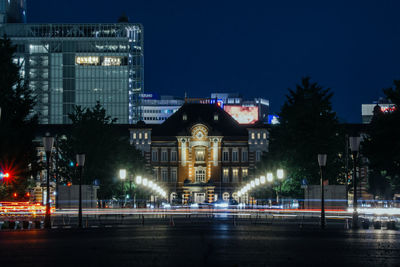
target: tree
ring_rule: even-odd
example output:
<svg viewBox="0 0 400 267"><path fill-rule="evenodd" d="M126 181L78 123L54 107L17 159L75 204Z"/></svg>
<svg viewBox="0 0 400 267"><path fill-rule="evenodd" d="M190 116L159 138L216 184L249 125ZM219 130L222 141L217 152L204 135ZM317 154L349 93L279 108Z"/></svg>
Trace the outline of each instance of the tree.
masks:
<svg viewBox="0 0 400 267"><path fill-rule="evenodd" d="M389 101L393 103L393 108L384 112L378 104L374 110L374 115L368 129L368 135L362 145L362 154L368 158L369 166L371 171L370 176L369 187L371 192L382 197L389 197L390 194L400 192L400 112L399 108L400 104L400 80L395 80L392 88L383 89L383 91Z"/></svg>
<svg viewBox="0 0 400 267"><path fill-rule="evenodd" d="M20 66L13 62L13 56L16 50L7 37L0 39L0 106L1 110L0 119L0 171L5 172L9 172L11 176L7 183L3 181L0 185L0 199L12 199L11 195L15 192L20 196L24 194L29 182L29 178L37 172L39 168L36 155L36 148L33 142L35 130L38 123L37 115L34 115L33 109L35 104L35 99L27 84L20 76Z"/></svg>
<svg viewBox="0 0 400 267"><path fill-rule="evenodd" d="M128 137L128 132L126 138L120 136L115 127L116 120L106 115L106 111L98 102L94 108L83 108L79 106L75 107L75 112L69 115L72 122L72 129L66 136L59 139L60 152L59 173L64 181L70 180L74 183L78 183L77 177L75 173L75 158L77 153L84 153L86 157L83 175L83 184L93 184L95 181L101 185L98 194L99 199L109 199L115 196L121 195L122 191L121 183L118 176L118 170L122 168L126 169L131 176L145 172L144 164L144 160L140 152L130 145Z"/></svg>
<svg viewBox="0 0 400 267"><path fill-rule="evenodd" d="M272 127L270 135L270 151L264 155L262 162L259 166L259 171L272 170L279 168L285 169L286 177L282 185L282 190L283 194L295 196L300 196L304 193L300 186L303 179L310 184L320 184L320 176L317 158L317 154L328 154L327 166L325 176L333 184L340 182L342 174L340 154L342 154L345 146L343 137L339 127L338 119L335 112L332 110L331 99L333 95L329 89L325 89L316 83L312 83L308 77L302 79L301 84L296 86L295 90L290 89L280 113L280 124L276 126Z"/></svg>

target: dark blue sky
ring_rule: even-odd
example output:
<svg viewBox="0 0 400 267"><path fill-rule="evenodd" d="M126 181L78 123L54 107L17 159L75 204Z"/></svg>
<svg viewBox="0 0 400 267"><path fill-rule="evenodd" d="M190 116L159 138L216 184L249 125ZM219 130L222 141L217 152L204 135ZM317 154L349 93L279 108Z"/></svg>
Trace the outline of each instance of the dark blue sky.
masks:
<svg viewBox="0 0 400 267"><path fill-rule="evenodd" d="M334 91L333 106L342 122L361 122L361 104L373 102L383 95L381 89L391 86L393 79L400 79L400 21L399 17L400 1L328 1L291 1L231 1L187 0L183 1L165 0L103 0L28 0L28 22L88 22L92 23L113 22L124 12L129 16L131 22L143 23L145 31L145 91L184 96L185 91L191 96L208 96L212 92L239 92L245 97L263 97L270 100L272 111L278 112L285 99L287 88L294 88L303 76L311 76L313 80Z"/></svg>

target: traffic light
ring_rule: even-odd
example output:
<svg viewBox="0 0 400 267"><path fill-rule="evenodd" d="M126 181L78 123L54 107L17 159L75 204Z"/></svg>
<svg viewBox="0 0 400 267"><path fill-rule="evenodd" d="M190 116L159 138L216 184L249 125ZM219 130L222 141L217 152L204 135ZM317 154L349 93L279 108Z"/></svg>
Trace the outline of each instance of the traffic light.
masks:
<svg viewBox="0 0 400 267"><path fill-rule="evenodd" d="M10 178L10 174L7 172L3 173L2 171L0 174L0 179L6 179Z"/></svg>

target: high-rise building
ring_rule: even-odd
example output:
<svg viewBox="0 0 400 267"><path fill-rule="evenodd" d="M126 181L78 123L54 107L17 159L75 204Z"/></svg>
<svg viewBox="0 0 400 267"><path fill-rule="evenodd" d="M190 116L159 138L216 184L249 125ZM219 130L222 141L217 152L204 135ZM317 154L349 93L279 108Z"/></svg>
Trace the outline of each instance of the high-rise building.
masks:
<svg viewBox="0 0 400 267"><path fill-rule="evenodd" d="M72 113L75 105L79 105L83 107L93 107L98 100L106 110L108 115L118 119L117 123L121 124L136 123L141 117L140 95L144 91L143 66L143 28L141 24L123 23L115 24L0 24L0 36L6 34L17 47L15 62L21 66L21 73L37 97L37 104L35 109L39 115L40 124L60 124L71 123L67 115Z"/></svg>
<svg viewBox="0 0 400 267"><path fill-rule="evenodd" d="M0 0L0 24L3 23L26 23L26 0Z"/></svg>

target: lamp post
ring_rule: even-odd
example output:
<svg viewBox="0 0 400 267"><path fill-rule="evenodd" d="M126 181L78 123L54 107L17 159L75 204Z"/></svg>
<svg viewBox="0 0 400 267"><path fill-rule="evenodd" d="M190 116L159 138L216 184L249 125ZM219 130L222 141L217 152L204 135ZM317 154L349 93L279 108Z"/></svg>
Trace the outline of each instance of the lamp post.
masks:
<svg viewBox="0 0 400 267"><path fill-rule="evenodd" d="M124 202L126 198L124 196L125 196L124 191L124 182L126 178L127 174L126 169L120 169L119 172L119 176L121 180L121 187L122 191L121 192L123 197L124 197ZM121 207L123 207L123 203L121 198Z"/></svg>
<svg viewBox="0 0 400 267"><path fill-rule="evenodd" d="M83 169L85 162L85 154L78 154L77 153L76 158L77 165L79 169L79 202L78 219L78 228L82 228L82 177Z"/></svg>
<svg viewBox="0 0 400 267"><path fill-rule="evenodd" d="M44 227L48 229L51 228L51 220L50 215L51 217L50 202L50 198L51 200L50 193L50 161L51 153L54 142L54 138L49 136L44 136L43 139L44 148L46 153L47 172L46 189L46 209Z"/></svg>
<svg viewBox="0 0 400 267"><path fill-rule="evenodd" d="M277 177L279 181L279 194L277 194L277 202L279 206L279 197L281 194L282 179L284 178L284 173L283 169L278 169L277 172Z"/></svg>
<svg viewBox="0 0 400 267"><path fill-rule="evenodd" d="M358 228L358 224L357 199L357 184L356 165L356 161L358 154L360 143L360 137L349 137L349 141L350 147L352 153L353 161L353 169L354 167L353 174L353 188L354 192L353 197L353 217L352 228L354 229Z"/></svg>
<svg viewBox="0 0 400 267"><path fill-rule="evenodd" d="M273 182L273 173L269 172L268 174L267 172L267 180L270 184L271 183ZM272 198L269 199L269 205L271 209L272 206Z"/></svg>
<svg viewBox="0 0 400 267"><path fill-rule="evenodd" d="M324 192L323 173L323 167L325 167L326 166L327 156L326 154L318 154L318 163L320 168L321 182L321 229L325 229L325 216L324 199Z"/></svg>

